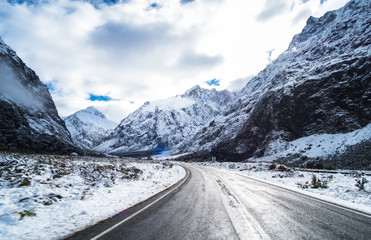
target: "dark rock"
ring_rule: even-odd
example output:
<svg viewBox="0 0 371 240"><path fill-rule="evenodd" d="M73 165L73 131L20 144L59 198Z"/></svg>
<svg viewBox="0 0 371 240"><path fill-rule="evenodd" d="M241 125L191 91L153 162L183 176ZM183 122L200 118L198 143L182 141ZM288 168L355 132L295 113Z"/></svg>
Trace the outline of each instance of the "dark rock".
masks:
<svg viewBox="0 0 371 240"><path fill-rule="evenodd" d="M41 82L35 72L26 66L24 62L17 56L15 52L0 39L0 118L0 150L21 151L48 152L59 153L82 152L81 150L73 145L70 135L63 120L58 116L58 112L45 84Z"/></svg>

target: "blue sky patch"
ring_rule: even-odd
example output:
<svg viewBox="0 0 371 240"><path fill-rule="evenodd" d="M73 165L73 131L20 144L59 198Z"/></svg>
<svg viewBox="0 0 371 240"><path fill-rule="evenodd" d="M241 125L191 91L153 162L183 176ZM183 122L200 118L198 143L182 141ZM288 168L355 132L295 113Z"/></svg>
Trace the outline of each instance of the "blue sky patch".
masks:
<svg viewBox="0 0 371 240"><path fill-rule="evenodd" d="M54 91L55 89L55 87L52 82L50 82L46 84L47 87L49 91Z"/></svg>
<svg viewBox="0 0 371 240"><path fill-rule="evenodd" d="M100 95L89 94L89 96L88 100L93 101L103 101L107 102L109 101L113 101L114 99L108 96Z"/></svg>
<svg viewBox="0 0 371 240"><path fill-rule="evenodd" d="M150 4L150 8L153 8L151 9L156 8L160 8L160 5L158 3L154 2L155 3Z"/></svg>
<svg viewBox="0 0 371 240"><path fill-rule="evenodd" d="M181 2L180 0L181 4L186 4L187 3L195 1L193 0L181 0Z"/></svg>
<svg viewBox="0 0 371 240"><path fill-rule="evenodd" d="M214 79L207 81L205 81L206 84L210 86L220 86L220 80L217 80L215 77Z"/></svg>
<svg viewBox="0 0 371 240"><path fill-rule="evenodd" d="M126 3L128 0L87 0L71 0L74 1L88 2L91 4L96 8L99 9L99 5L102 4L110 6L113 5L121 3ZM7 2L14 5L17 4L22 4L26 3L28 5L36 5L44 3L52 3L55 1L51 0L7 0Z"/></svg>

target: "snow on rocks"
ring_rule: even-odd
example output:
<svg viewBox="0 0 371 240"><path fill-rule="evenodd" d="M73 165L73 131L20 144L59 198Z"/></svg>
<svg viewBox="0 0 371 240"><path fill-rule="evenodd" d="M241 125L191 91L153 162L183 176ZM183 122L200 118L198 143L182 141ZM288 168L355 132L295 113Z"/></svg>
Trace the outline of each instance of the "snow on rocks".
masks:
<svg viewBox="0 0 371 240"><path fill-rule="evenodd" d="M234 100L217 116L210 123L184 142L180 152L192 152L200 160L205 160L211 155L215 155L219 160L228 161L241 161L251 157L271 154L266 151L268 144L275 144L279 138L290 142L300 138L326 133L331 134L351 132L364 127L370 122L370 112L369 103L364 99L370 99L370 93L364 85L370 77L370 33L369 23L371 19L369 13L370 1L353 0L348 2L343 8L329 12L319 18L310 17L303 31L294 37L288 49L258 74L252 78Z"/></svg>
<svg viewBox="0 0 371 240"><path fill-rule="evenodd" d="M340 154L344 153L347 147L359 144L364 141L369 141L371 138L371 124L369 124L363 128L350 132L346 133L330 134L317 134L297 139L293 141L289 142L284 141L280 138L275 141L271 142L268 146L264 157L256 158L251 158L248 160L268 162L284 157L300 153L302 155L311 158L321 157L325 157L336 154Z"/></svg>
<svg viewBox="0 0 371 240"><path fill-rule="evenodd" d="M118 159L63 156L30 155L1 153L0 158L0 239L57 239L62 238L112 216L127 208L148 198L176 183L186 175L182 167L165 162L154 162Z"/></svg>
<svg viewBox="0 0 371 240"><path fill-rule="evenodd" d="M141 155L148 156L152 152L156 152L158 147L169 150L173 154L178 152L178 147L187 139L192 137L214 117L222 111L234 98L235 94L226 90L220 91L204 89L197 85L184 93L184 94L169 98L145 103L138 109L129 115L115 128L113 132L103 139L102 142L93 150L119 156L137 156Z"/></svg>
<svg viewBox="0 0 371 240"><path fill-rule="evenodd" d="M103 137L111 133L118 124L106 118L106 116L94 107L90 107L79 111L67 117L63 118L74 142L78 143L87 148L91 149L97 145L101 141Z"/></svg>

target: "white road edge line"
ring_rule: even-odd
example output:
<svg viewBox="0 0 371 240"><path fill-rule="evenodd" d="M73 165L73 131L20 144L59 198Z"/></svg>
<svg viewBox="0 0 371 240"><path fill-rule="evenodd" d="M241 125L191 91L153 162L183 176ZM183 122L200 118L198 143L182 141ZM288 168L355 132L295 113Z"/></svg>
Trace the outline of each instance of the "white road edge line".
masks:
<svg viewBox="0 0 371 240"><path fill-rule="evenodd" d="M143 208L137 212L133 214L127 218L117 223L111 227L102 232L96 236L90 239L91 240L98 240L98 239L111 231L127 221L139 214L159 201L164 198L179 187L187 180L188 180L189 176L189 174L187 178L187 172L186 168L182 167L184 168L186 172L186 176L180 181L171 186L170 188L178 184L180 184L179 185L168 192L148 205Z"/></svg>
<svg viewBox="0 0 371 240"><path fill-rule="evenodd" d="M306 193L307 192L302 192L296 191L292 189L288 188L285 187L275 183L269 182L266 180L260 179L255 177L249 176L237 172L233 172L236 174L242 176L240 177L244 177L263 183L280 188L294 193L319 202L325 203L325 204L340 208L348 211L354 213L370 218L371 218L371 215L368 214L356 209L353 209L349 207L340 205L341 204L334 203L324 199L321 199Z"/></svg>
<svg viewBox="0 0 371 240"><path fill-rule="evenodd" d="M352 209L352 208L347 206L343 206L341 203L337 203L327 200L319 198L304 191L303 192L294 190L295 189L288 188L279 184L255 177L239 173L240 172L233 171L226 169L222 169L214 167L208 166L202 166L204 167L208 167L220 170L230 172L228 173L233 173L242 177L243 177L263 183L291 192L302 196L319 202L325 203L325 204L340 208L348 211L354 213L370 218L371 218L371 214L364 212L361 210L356 209Z"/></svg>
<svg viewBox="0 0 371 240"><path fill-rule="evenodd" d="M214 180L216 181L220 194L220 196L234 227L238 235L241 240L253 239L257 239L270 240L270 236L266 233L262 227L250 213L246 209L243 205L240 199L233 193L231 188L229 187L220 179L217 176L213 175ZM223 186L220 184L224 185L225 190L229 190L230 194L223 194ZM240 218L237 221L236 219L235 213L237 211ZM230 203L232 203L236 206L231 207ZM241 222L241 218L245 221ZM228 199L228 201L225 200Z"/></svg>

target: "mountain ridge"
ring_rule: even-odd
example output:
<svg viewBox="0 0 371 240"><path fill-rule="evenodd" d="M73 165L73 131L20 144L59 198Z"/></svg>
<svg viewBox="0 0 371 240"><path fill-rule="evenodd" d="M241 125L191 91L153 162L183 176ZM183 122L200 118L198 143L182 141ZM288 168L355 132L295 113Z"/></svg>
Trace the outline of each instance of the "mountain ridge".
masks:
<svg viewBox="0 0 371 240"><path fill-rule="evenodd" d="M63 120L59 117L58 112L46 85L42 83L36 73L26 65L8 45L0 38L0 104L0 149L14 151L29 151L46 152L65 153L78 152L82 153L80 148L74 146L70 135Z"/></svg>
<svg viewBox="0 0 371 240"><path fill-rule="evenodd" d="M254 157L261 157L267 154L266 149L269 144L280 139L285 142L289 142L299 138L315 134L329 133L329 134L350 132L363 127L370 123L371 110L367 101L371 98L369 90L371 77L368 70L371 66L370 61L370 15L366 13L370 8L370 0L356 1L352 0L341 9L329 12L319 18L310 17L302 32L294 37L287 50L250 81L243 89L236 100L232 103L206 127L196 134L194 138L187 141L180 147L180 153L191 152L190 158L209 160L214 156L221 161L239 161Z"/></svg>
<svg viewBox="0 0 371 240"><path fill-rule="evenodd" d="M95 147L101 140L105 136L111 132L118 124L106 118L104 114L94 107L91 106L87 108L76 112L75 113L63 118L74 142L86 148L91 149Z"/></svg>
<svg viewBox="0 0 371 240"><path fill-rule="evenodd" d="M138 109L122 120L118 127L94 149L98 151L119 155L152 155L154 150L157 147L168 150L172 152L177 150L177 146L186 138L191 136L213 116L217 114L234 98L235 94L225 90L219 92L214 89L213 90L203 89L197 85L187 91L183 94L166 99L162 99L145 103Z"/></svg>

